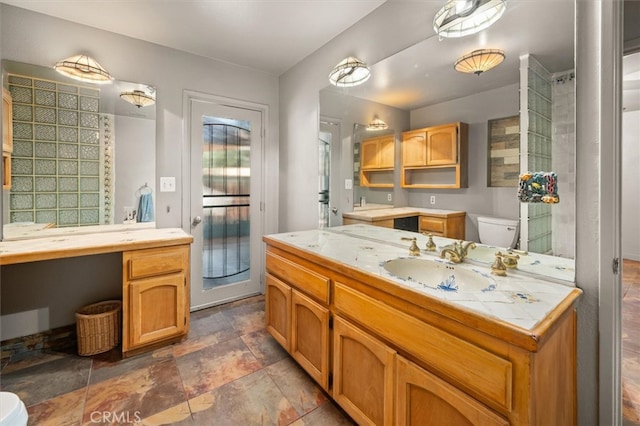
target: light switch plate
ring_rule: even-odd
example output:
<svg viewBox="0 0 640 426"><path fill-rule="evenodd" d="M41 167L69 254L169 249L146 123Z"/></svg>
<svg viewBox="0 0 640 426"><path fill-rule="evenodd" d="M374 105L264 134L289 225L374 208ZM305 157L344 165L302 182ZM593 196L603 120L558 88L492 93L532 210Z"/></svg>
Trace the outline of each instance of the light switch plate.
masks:
<svg viewBox="0 0 640 426"><path fill-rule="evenodd" d="M160 192L175 192L176 190L176 181L175 177L160 177Z"/></svg>
<svg viewBox="0 0 640 426"><path fill-rule="evenodd" d="M345 189L348 190L353 188L353 180L351 179L345 179Z"/></svg>

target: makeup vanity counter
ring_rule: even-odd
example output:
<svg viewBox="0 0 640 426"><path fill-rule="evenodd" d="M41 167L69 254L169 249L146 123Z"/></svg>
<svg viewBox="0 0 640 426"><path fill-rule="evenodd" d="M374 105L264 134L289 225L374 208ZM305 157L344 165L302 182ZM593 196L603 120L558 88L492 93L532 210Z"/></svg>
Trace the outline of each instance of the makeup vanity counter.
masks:
<svg viewBox="0 0 640 426"><path fill-rule="evenodd" d="M137 229L70 235L60 235L30 239L0 242L0 265L6 265L111 253L122 253L122 349L124 357L182 339L189 332L190 245L194 238L179 228L160 229Z"/></svg>
<svg viewBox="0 0 640 426"><path fill-rule="evenodd" d="M266 325L269 332L318 383L360 424L395 425L452 424L519 425L576 423L576 321L575 304L582 292L571 283L561 284L510 270L507 277L491 276L489 267L465 263L452 264L424 251L417 257L409 256L409 239L420 236L419 247L424 248L425 236L410 232L359 225L351 225L328 229L286 233L266 236ZM427 262L434 279L418 274L404 278L387 270L388 261ZM465 277L470 277L482 285L465 287ZM374 231L376 238L367 238L366 230Z"/></svg>

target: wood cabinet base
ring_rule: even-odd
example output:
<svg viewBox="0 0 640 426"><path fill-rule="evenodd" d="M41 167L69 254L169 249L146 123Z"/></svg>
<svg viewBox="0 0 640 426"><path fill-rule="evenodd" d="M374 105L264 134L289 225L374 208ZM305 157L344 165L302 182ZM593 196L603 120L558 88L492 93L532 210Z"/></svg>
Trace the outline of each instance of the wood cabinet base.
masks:
<svg viewBox="0 0 640 426"><path fill-rule="evenodd" d="M463 311L426 295L408 290L391 282L298 249L285 243L264 237L267 244L267 287L266 310L267 329L300 364L359 425L408 425L431 426L485 425L494 426L517 425L576 425L576 317L574 303L581 293L577 289L532 330L520 329L468 311ZM305 341L293 343L292 333Z"/></svg>

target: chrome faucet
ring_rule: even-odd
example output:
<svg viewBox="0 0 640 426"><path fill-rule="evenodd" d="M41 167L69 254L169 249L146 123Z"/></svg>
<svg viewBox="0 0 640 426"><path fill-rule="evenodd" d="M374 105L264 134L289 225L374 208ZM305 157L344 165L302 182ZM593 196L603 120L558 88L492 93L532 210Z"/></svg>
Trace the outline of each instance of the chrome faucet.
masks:
<svg viewBox="0 0 640 426"><path fill-rule="evenodd" d="M461 240L446 246L441 250L440 255L441 258L446 258L449 254L448 259L452 262L456 263L460 263L467 257L468 249L475 249L476 245L475 242L465 242Z"/></svg>

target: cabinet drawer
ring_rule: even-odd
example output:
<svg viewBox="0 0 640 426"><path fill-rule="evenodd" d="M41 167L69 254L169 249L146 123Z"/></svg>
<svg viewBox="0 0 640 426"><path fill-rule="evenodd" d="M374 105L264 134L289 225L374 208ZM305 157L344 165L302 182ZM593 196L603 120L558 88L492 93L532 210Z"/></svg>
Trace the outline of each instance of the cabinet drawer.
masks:
<svg viewBox="0 0 640 426"><path fill-rule="evenodd" d="M434 217L420 216L420 232L429 232L435 235L444 236L446 232L446 219Z"/></svg>
<svg viewBox="0 0 640 426"><path fill-rule="evenodd" d="M395 309L364 294L350 288L342 283L335 282L335 307L339 312L364 324L374 332L416 357L453 384L468 391L481 400L491 402L507 411L511 411L513 373L511 362L472 344Z"/></svg>
<svg viewBox="0 0 640 426"><path fill-rule="evenodd" d="M319 301L325 304L329 304L329 289L330 279L304 267L296 264L274 253L267 252L266 257L266 270L288 283L293 285L302 291L315 298Z"/></svg>
<svg viewBox="0 0 640 426"><path fill-rule="evenodd" d="M156 249L140 250L125 252L124 256L125 266L130 280L154 276L180 272L184 270L188 267L188 260L189 246L180 246L178 247L168 247Z"/></svg>

